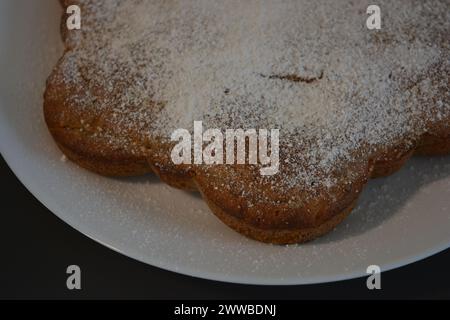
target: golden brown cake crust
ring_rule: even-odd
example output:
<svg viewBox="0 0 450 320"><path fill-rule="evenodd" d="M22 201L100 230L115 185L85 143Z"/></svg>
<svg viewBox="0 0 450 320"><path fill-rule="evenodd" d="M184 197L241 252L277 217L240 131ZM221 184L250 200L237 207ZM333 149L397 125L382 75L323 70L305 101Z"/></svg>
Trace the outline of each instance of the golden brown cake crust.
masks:
<svg viewBox="0 0 450 320"><path fill-rule="evenodd" d="M371 178L390 175L399 169L414 154L434 155L450 153L450 115L448 111L449 63L444 57L448 52L448 40L442 40L437 34L435 42L440 42L441 58L409 79L399 75L397 91L407 90L414 98L428 108L426 114L414 114L414 119L424 117L423 130L414 135L399 135L387 142L368 147L369 142L358 143L344 161L338 162L325 173L317 172L314 179L298 178L292 164L281 167L278 175L271 178L262 178L257 169L250 166L175 166L170 159L171 144L153 126L160 121L159 115L164 108L161 103L146 96L136 104L128 106L132 112L119 115L124 121L116 121L118 105L130 89L131 83L139 76L131 72L128 80L127 72L112 80L112 90L107 89L109 78L99 82L101 75L93 74L90 56L86 58L88 32L101 32L94 27L99 18L93 11L98 7L88 0L62 1L63 7L73 3L81 5L85 19L82 31L70 33L62 23L62 33L66 48L65 53L48 79L44 102L44 114L49 130L60 148L67 157L84 168L105 176L132 176L154 172L166 183L177 188L199 191L215 215L233 229L247 236L260 241L279 244L301 243L314 239L330 231L350 213L367 181ZM384 51L394 40L379 32L372 40ZM280 161L296 159L290 154L306 149L290 149L283 154L283 141ZM146 118L142 127L128 124L142 121L136 114ZM297 161L295 168L309 165L305 161ZM422 90L429 86L433 88L431 96ZM312 147L304 142L299 142L301 148ZM304 86L315 86L320 84L304 82ZM324 81L332 81L325 71ZM333 181L329 186L322 183L328 179ZM318 178L320 185L313 185ZM76 73L73 79L68 78Z"/></svg>

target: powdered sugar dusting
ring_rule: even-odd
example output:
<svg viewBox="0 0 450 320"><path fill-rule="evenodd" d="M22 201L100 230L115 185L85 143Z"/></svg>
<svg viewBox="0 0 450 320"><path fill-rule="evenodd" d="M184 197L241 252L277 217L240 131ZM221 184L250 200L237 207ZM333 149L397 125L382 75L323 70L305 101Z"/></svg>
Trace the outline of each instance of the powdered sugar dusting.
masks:
<svg viewBox="0 0 450 320"><path fill-rule="evenodd" d="M69 43L76 43L63 62L64 81L68 84L86 81L89 94L71 96L80 109L88 108L125 133L112 135L109 143L123 147L129 132L136 132L149 139L168 139L176 128L192 129L193 121L203 120L208 127L223 128L277 128L281 129L282 178L271 181L273 187L288 189L302 184L308 189L333 186L336 181L331 173L341 163L355 160L355 151L363 149L365 154L372 154L381 146L394 146L400 141L411 144L427 130L426 118L444 118L450 115L448 80L450 67L449 48L450 13L448 1L379 1L383 12L383 27L381 31L368 31L365 25L367 4L363 2L342 1L144 1L140 0L114 1L78 0L87 13L82 32L69 34ZM111 98L93 102L96 90L103 90Z"/></svg>

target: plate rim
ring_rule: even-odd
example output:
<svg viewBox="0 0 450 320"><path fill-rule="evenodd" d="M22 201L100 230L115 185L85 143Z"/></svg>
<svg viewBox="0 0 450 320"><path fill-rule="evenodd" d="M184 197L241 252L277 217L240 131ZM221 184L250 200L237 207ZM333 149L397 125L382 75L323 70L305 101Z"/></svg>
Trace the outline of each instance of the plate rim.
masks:
<svg viewBox="0 0 450 320"><path fill-rule="evenodd" d="M320 276L304 278L300 277L290 277L283 279L269 279L259 276L245 277L221 274L220 272L210 272L200 271L187 267L180 268L168 266L163 263L146 259L131 249L120 248L118 244L111 244L112 240L108 241L107 236L97 234L85 225L81 225L70 219L60 213L62 209L46 195L37 187L37 183L28 179L15 164L12 158L11 152L6 152L5 143L5 135L0 136L0 153L8 166L17 178L34 197L48 210L64 223L81 234L109 249L134 260L147 265L178 274L195 278L234 284L280 286L305 285L330 283L361 278L368 276L363 270L355 270L347 272L340 272L336 274L327 276ZM436 254L450 248L450 243L443 241L439 244L419 254L396 259L390 262L379 265L383 273L395 269L406 266L412 263L420 261ZM0 123L5 129L3 117L0 117Z"/></svg>

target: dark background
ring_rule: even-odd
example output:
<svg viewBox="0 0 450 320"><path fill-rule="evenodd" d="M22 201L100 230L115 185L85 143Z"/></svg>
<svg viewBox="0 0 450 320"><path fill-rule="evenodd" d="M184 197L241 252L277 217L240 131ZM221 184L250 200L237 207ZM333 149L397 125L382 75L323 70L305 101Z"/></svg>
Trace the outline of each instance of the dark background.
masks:
<svg viewBox="0 0 450 320"><path fill-rule="evenodd" d="M60 220L35 199L18 180L0 156L1 197L0 240L1 255L0 262L0 299L93 299L97 298L106 299L297 299L396 298L421 298L450 299L450 249L427 259L399 269L382 274L382 291L369 291L366 287L366 278L328 284L319 285L279 287L234 285L192 278L161 270L135 261L112 251L89 239ZM76 292L66 289L66 268L71 264L79 265L82 270L82 290Z"/></svg>

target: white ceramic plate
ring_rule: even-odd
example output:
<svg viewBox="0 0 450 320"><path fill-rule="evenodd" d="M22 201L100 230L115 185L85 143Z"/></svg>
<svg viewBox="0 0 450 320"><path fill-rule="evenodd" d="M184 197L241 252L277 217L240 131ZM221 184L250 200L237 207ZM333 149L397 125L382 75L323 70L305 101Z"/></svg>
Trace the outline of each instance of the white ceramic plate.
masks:
<svg viewBox="0 0 450 320"><path fill-rule="evenodd" d="M449 247L450 241L450 157L414 159L400 172L391 177L371 182L360 199L359 206L345 222L332 233L314 242L305 245L284 247L267 245L249 240L230 230L215 218L198 196L169 188L151 176L132 179L109 179L92 174L62 160L62 155L47 132L42 113L42 95L46 79L61 52L59 25L61 10L56 0L0 0L0 149L3 156L19 178L38 199L58 216L79 231L105 245L126 255L154 266L198 277L231 282L258 284L303 284L341 280L365 275L367 266L375 264L386 270L416 261Z"/></svg>

